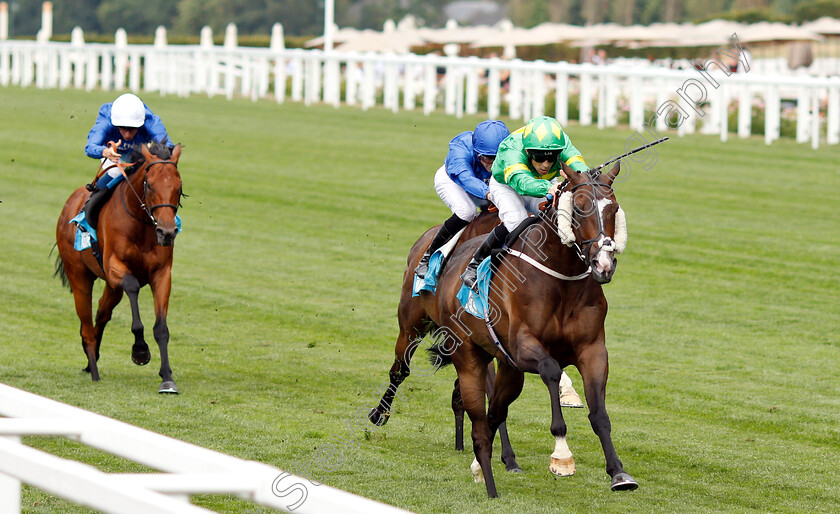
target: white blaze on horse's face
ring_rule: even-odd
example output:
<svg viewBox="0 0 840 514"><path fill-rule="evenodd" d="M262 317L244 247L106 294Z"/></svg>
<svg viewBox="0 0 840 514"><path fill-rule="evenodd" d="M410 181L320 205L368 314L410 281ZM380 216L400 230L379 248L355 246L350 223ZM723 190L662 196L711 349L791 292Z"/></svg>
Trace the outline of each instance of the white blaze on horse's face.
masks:
<svg viewBox="0 0 840 514"><path fill-rule="evenodd" d="M616 250L616 241L602 233L596 243L597 252L594 260L597 272L604 275L608 275L612 272L614 264L614 259L613 255ZM598 200L597 207L599 212L599 216L603 219L605 207L613 202L609 199L603 198Z"/></svg>

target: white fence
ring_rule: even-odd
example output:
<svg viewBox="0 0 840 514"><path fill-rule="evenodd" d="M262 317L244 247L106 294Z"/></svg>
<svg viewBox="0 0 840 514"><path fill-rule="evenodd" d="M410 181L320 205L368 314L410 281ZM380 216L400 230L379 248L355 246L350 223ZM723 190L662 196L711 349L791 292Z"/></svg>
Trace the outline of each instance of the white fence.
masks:
<svg viewBox="0 0 840 514"><path fill-rule="evenodd" d="M480 110L492 118L503 115L522 120L547 113L565 124L576 105L578 121L583 125L614 126L623 120L638 131L649 122L659 131L669 130L665 116L655 116L666 104L687 114L671 127L680 135L693 133L718 134L724 142L729 136L730 109L737 108L737 136L749 137L753 114L763 114L765 140L768 145L779 138L783 118L796 124L796 141L818 147L821 141L832 144L840 143L840 77L784 77L746 72L726 74L712 64L705 71L611 65L602 66L461 57L325 52L318 50L201 45L165 45L92 44L76 39L72 43L10 40L0 41L0 85L47 88L126 89L182 95L198 94L268 98L316 103L357 105L366 110L378 104L392 111L421 109L427 114L441 107L446 113L460 116L479 113L480 101L487 105ZM546 112L547 101L554 101L554 112Z"/></svg>
<svg viewBox="0 0 840 514"><path fill-rule="evenodd" d="M288 474L274 467L229 456L161 435L5 385L0 383L0 417L0 440L0 514L20 513L21 507L21 481L76 503L109 513L203 513L212 512L189 503L189 494L234 494L258 504L293 512L320 514L326 512L359 513L396 513L405 511L321 484L315 487L306 479ZM88 465L60 458L22 444L21 436L62 436L159 470L166 473L108 474Z"/></svg>

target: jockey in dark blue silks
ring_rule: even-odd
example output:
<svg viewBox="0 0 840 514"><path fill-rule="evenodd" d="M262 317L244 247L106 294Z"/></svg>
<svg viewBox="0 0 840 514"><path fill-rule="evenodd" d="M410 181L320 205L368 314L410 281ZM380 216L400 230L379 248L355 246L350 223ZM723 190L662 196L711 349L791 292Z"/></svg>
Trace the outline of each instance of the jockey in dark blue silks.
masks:
<svg viewBox="0 0 840 514"><path fill-rule="evenodd" d="M487 120L478 124L474 131L463 132L451 140L444 164L436 172L434 180L435 190L441 199L453 213L442 225L415 270L416 275L422 279L428 271L430 257L441 247L478 216L478 208L489 206L492 200L489 195L488 183L491 177L491 169L500 143L510 133L507 127L501 120Z"/></svg>
<svg viewBox="0 0 840 514"><path fill-rule="evenodd" d="M82 210L72 221L77 223L83 230L94 234L99 211L110 196L117 184L125 178L117 163L128 163L140 156L140 145L157 142L173 146L161 119L156 115L134 94L127 93L120 96L112 103L106 103L101 106L96 120L88 135L85 153L89 157L101 159L102 165L106 170L93 186L92 193ZM109 147L108 142L120 142L118 147Z"/></svg>

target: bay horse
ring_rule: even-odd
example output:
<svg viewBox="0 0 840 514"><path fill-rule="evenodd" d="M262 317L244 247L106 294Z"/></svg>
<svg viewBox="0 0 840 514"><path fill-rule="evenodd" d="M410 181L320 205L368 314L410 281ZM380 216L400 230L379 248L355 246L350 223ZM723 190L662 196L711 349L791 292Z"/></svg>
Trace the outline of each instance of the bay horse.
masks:
<svg viewBox="0 0 840 514"><path fill-rule="evenodd" d="M141 145L143 163L138 163L136 171L116 186L111 199L102 207L96 229L102 260L101 266L90 248L80 251L74 249L75 224L68 223L80 210L90 195L84 186L71 193L58 219L56 235L58 251L55 274L73 293L76 311L81 323L82 348L87 358L87 365L83 371L90 373L93 381L101 380L97 366L104 329L125 292L129 299L132 317L131 330L135 337L131 357L136 365L146 365L151 358L139 312L138 295L140 288L148 284L154 296L155 321L153 332L161 355L160 376L162 380L159 393L179 393L173 378L168 356L169 332L166 319L171 288L171 270L175 238L177 234L176 215L183 194L181 177L177 166L181 152L180 144L171 149L156 142L150 146ZM95 326L92 317L92 288L97 277L106 283L96 313Z"/></svg>
<svg viewBox="0 0 840 514"><path fill-rule="evenodd" d="M399 306L400 333L395 350L395 362L390 373L391 383L378 407L371 411L369 415L371 422L377 425L384 425L390 417L390 407L398 387L409 375L411 371L410 361L425 333L424 324L428 321L425 317L424 298L435 297L428 291L421 291L419 296L413 296L414 270L422 256L431 243L441 226L437 225L428 229L415 243L410 251L404 273L403 286ZM453 251L465 242L476 237L484 236L500 223L496 209L483 208L478 216L468 224L456 242ZM451 408L455 416L455 447L457 451L464 451L463 434L464 410L457 377L453 389ZM510 444L506 424L502 424L499 429L502 446L501 458L508 471L521 472ZM488 373L485 384L485 393L489 397L492 391L495 366L491 361L488 365ZM402 320L412 320L405 324Z"/></svg>
<svg viewBox="0 0 840 514"><path fill-rule="evenodd" d="M590 422L602 445L612 490L632 490L639 485L623 468L614 448L610 434L611 428L605 405L608 364L604 327L607 304L601 285L610 281L615 270L616 258L626 243L625 219L612 190L612 184L619 171L617 163L608 174L577 173L563 165L568 181L556 202L507 249L500 266L495 267L487 297L494 319L490 322L467 313L456 296L461 286L460 276L481 240L470 241L454 251L442 273L434 303L427 305L427 317L416 337L421 337L434 328L439 341L431 350L436 366L452 363L456 366L464 406L472 422L472 434L475 457L471 469L476 481L484 481L489 498L498 496L491 467L492 445L495 432L506 419L509 405L521 394L525 372L539 374L549 391L552 417L550 430L555 439L555 448L550 459L549 471L558 476L569 476L575 473L574 459L565 440L567 428L563 419L559 398L559 383L564 366L575 365L582 376ZM495 357L499 366L488 410L485 406L484 389L488 364ZM392 387L385 393L378 409L388 408L396 390L392 367ZM400 328L415 321L400 311Z"/></svg>

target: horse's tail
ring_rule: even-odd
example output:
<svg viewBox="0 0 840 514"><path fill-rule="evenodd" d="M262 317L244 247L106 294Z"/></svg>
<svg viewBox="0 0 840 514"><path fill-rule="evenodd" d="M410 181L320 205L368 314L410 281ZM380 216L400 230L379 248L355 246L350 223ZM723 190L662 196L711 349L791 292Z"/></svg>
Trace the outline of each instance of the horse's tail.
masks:
<svg viewBox="0 0 840 514"><path fill-rule="evenodd" d="M53 278L59 277L61 281L63 287L71 289L66 273L63 262L59 253L56 258L55 263L55 270L53 274ZM57 242L53 247L50 252L50 256L57 246Z"/></svg>
<svg viewBox="0 0 840 514"><path fill-rule="evenodd" d="M428 349L430 363L434 366L436 370L452 364L452 353L457 346L452 346L452 341L447 338L442 341L436 343Z"/></svg>

